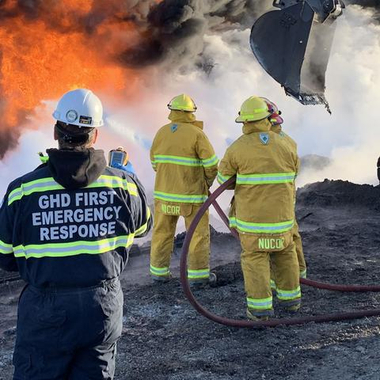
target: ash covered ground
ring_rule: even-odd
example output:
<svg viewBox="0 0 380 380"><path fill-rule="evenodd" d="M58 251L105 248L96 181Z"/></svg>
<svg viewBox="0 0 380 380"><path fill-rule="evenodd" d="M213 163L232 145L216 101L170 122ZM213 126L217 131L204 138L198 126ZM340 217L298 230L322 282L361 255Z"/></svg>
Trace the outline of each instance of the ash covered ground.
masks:
<svg viewBox="0 0 380 380"><path fill-rule="evenodd" d="M195 379L226 380L256 379L323 380L335 379L350 380L380 379L380 317L335 323L314 324L258 330L229 328L215 324L196 313L185 298L177 278L166 284L150 285L148 273L148 247L134 250L122 280L125 295L124 328L118 351L116 379L191 380ZM298 193L298 217L303 239L309 278L332 283L359 284L379 284L380 216L380 188L367 185L355 185L348 182L328 180L302 188ZM212 265L218 276L218 286L194 292L201 303L212 311L223 316L240 319L245 319L245 298L239 259L240 245L229 235L212 232ZM302 316L380 308L380 293L343 293L320 290L303 286L303 307L298 315ZM19 282L11 282L0 285L0 380L12 379L11 359L15 336L17 298L23 284ZM178 263L183 236L179 235L176 242L176 251L173 257L174 275L178 275ZM276 317L290 317L276 307Z"/></svg>

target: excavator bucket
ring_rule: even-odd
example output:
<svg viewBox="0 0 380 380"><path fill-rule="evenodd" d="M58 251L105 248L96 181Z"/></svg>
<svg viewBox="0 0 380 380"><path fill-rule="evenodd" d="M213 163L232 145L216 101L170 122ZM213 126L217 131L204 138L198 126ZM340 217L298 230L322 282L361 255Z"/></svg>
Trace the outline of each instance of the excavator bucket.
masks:
<svg viewBox="0 0 380 380"><path fill-rule="evenodd" d="M274 0L274 6L283 9L268 12L260 17L253 26L250 41L252 50L259 62L268 73L285 88L285 92L303 104L324 104L330 113L329 106L324 94L325 90L325 77L336 25L334 17L329 17L334 13L337 17L341 12L343 4L340 0Z"/></svg>

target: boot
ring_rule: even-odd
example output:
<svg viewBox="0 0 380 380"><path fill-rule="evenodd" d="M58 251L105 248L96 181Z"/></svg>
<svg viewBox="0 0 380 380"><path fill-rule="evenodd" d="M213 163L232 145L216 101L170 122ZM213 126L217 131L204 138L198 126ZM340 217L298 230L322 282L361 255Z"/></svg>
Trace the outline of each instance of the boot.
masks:
<svg viewBox="0 0 380 380"><path fill-rule="evenodd" d="M267 321L269 320L269 316L268 315L258 316L254 315L252 311L248 308L247 307L246 314L248 319L252 321Z"/></svg>
<svg viewBox="0 0 380 380"><path fill-rule="evenodd" d="M165 283L169 282L172 278L172 275L170 274L166 276L155 276L151 275L151 276L153 283Z"/></svg>
<svg viewBox="0 0 380 380"><path fill-rule="evenodd" d="M191 288L195 290L202 289L207 285L214 286L216 285L217 281L217 277L215 273L214 272L210 272L209 278L196 281L189 281L190 285Z"/></svg>

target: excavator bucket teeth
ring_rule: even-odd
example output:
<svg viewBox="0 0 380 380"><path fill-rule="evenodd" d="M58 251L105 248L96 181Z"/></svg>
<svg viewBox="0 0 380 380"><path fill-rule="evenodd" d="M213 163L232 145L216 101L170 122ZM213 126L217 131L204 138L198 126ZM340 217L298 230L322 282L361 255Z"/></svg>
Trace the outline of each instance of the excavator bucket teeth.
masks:
<svg viewBox="0 0 380 380"><path fill-rule="evenodd" d="M324 22L330 15L333 11L335 7L336 2L333 0L306 0L309 5L311 6L313 10L316 14L318 18L319 22Z"/></svg>
<svg viewBox="0 0 380 380"><path fill-rule="evenodd" d="M269 74L284 87L287 94L292 96L303 104L324 104L329 112L329 107L324 95L325 85L325 76L335 29L335 22L328 20L323 24L314 21L315 12L307 2L301 2L281 10L272 11L265 14L258 19L252 28L250 40L252 50L258 61Z"/></svg>

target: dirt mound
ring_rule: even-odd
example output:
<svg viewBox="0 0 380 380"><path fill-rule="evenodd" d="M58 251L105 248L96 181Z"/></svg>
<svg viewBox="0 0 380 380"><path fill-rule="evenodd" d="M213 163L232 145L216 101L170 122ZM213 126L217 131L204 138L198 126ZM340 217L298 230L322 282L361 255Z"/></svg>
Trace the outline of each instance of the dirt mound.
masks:
<svg viewBox="0 0 380 380"><path fill-rule="evenodd" d="M343 181L339 180L333 181L325 179L323 182L319 182L307 185L297 191L297 202L299 207L303 207L318 206L323 207L328 206L337 207L341 206L360 207L366 207L372 210L380 211L380 186L364 185L355 184L348 181Z"/></svg>

